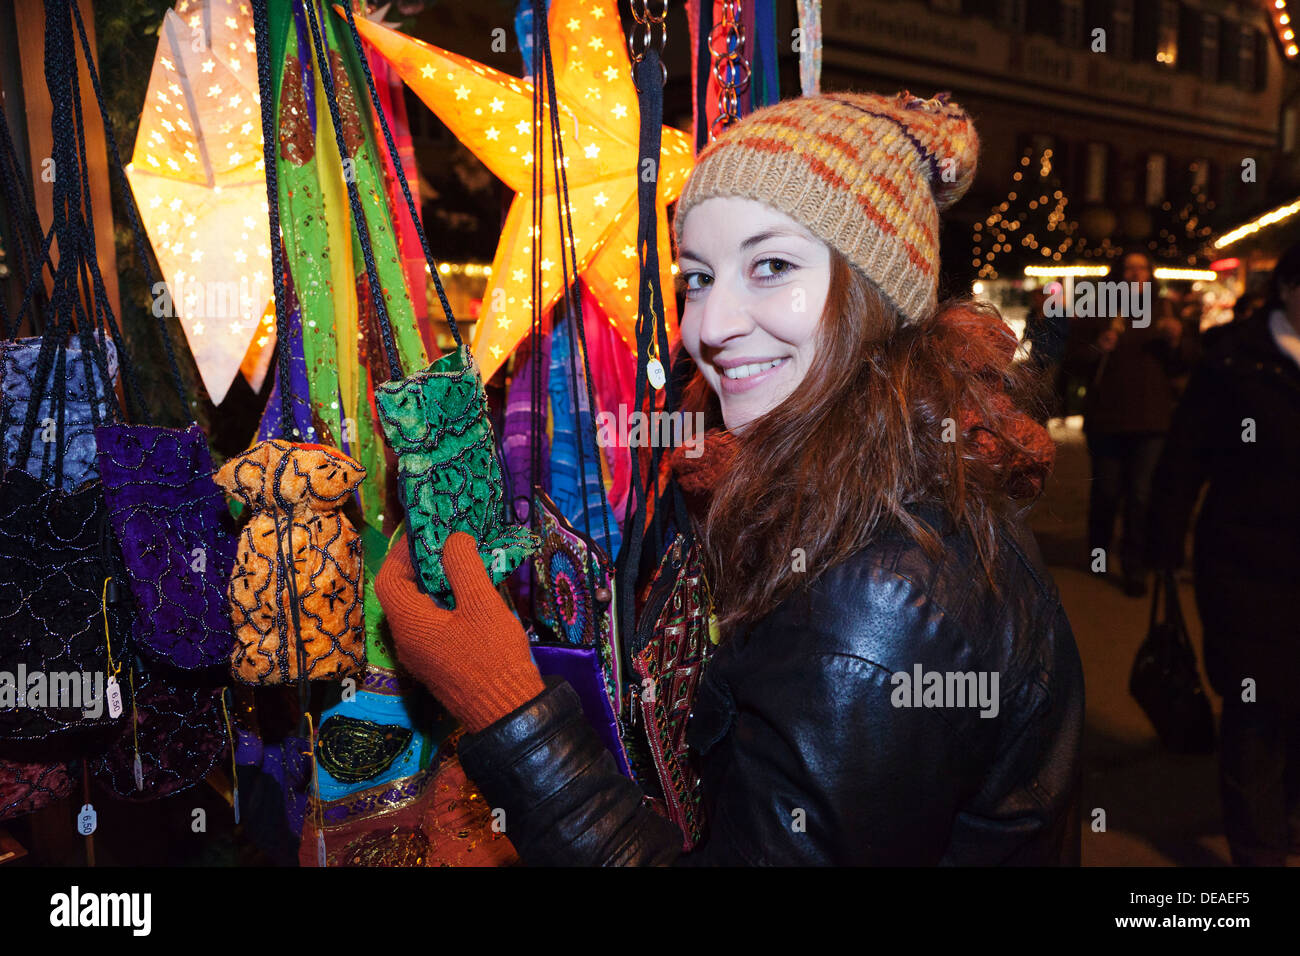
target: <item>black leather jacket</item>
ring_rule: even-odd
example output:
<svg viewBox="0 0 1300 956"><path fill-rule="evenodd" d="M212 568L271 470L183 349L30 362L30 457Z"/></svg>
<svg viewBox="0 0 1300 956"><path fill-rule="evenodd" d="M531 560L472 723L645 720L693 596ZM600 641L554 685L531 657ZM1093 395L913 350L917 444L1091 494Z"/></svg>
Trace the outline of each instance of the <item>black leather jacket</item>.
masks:
<svg viewBox="0 0 1300 956"><path fill-rule="evenodd" d="M462 764L492 807L505 809L506 832L527 865L1078 864L1078 797L1084 700L1081 666L1071 627L1033 539L1018 520L1002 535L994 572L1000 593L993 594L968 535L948 533L937 564L902 534L891 534L819 576L746 633L721 644L704 671L686 736L702 777L707 837L699 848L683 856L681 831L644 804L639 786L623 776L583 717L577 695L564 681L548 678L546 692L461 744ZM998 704L981 709L970 681L943 680L951 695L941 701L928 672L973 672ZM922 688L911 688L896 674L918 675ZM965 707L955 694L959 686L970 691Z"/></svg>

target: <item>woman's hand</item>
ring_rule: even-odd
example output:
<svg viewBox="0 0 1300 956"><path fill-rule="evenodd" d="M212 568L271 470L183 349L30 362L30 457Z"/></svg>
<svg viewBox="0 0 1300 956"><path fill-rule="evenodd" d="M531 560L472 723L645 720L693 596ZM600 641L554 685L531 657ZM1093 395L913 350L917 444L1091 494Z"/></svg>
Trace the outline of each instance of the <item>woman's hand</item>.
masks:
<svg viewBox="0 0 1300 956"><path fill-rule="evenodd" d="M390 622L399 662L428 689L470 732L477 732L527 703L545 689L531 656L525 631L494 587L482 563L474 537L461 531L449 536L442 554L443 570L452 587L457 609L445 610L418 589L405 534L393 544L375 581L376 594Z"/></svg>

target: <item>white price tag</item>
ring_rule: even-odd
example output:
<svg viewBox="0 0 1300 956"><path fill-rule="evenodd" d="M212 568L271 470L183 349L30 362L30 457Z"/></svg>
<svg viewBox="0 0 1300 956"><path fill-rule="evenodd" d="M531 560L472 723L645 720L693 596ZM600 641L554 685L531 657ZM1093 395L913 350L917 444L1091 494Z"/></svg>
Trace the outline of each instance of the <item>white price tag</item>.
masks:
<svg viewBox="0 0 1300 956"><path fill-rule="evenodd" d="M97 825L97 814L91 804L87 804L82 807L78 817L77 826L79 834L85 836L91 835L95 832Z"/></svg>
<svg viewBox="0 0 1300 956"><path fill-rule="evenodd" d="M649 359L646 370L648 381L654 389L659 390L663 388L666 382L666 377L664 367L657 357Z"/></svg>
<svg viewBox="0 0 1300 956"><path fill-rule="evenodd" d="M121 716L123 709L121 690L115 676L109 675L105 691L106 695L109 717L115 719Z"/></svg>

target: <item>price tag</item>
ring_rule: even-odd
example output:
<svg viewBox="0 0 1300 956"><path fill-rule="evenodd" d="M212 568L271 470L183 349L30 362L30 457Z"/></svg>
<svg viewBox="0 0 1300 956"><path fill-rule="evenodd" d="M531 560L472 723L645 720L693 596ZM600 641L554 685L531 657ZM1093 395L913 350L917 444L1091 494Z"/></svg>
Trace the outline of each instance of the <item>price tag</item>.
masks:
<svg viewBox="0 0 1300 956"><path fill-rule="evenodd" d="M133 761L133 774L136 788L139 792L144 790L143 770L140 755L136 754Z"/></svg>
<svg viewBox="0 0 1300 956"><path fill-rule="evenodd" d="M121 716L123 709L121 690L115 676L110 675L107 680L106 693L109 717L115 719Z"/></svg>
<svg viewBox="0 0 1300 956"><path fill-rule="evenodd" d="M654 389L659 390L663 388L666 382L666 377L664 368L658 357L652 357L648 362L646 370L649 383Z"/></svg>
<svg viewBox="0 0 1300 956"><path fill-rule="evenodd" d="M82 807L78 816L77 827L79 834L85 836L91 835L95 832L97 825L97 814L91 804L87 804Z"/></svg>

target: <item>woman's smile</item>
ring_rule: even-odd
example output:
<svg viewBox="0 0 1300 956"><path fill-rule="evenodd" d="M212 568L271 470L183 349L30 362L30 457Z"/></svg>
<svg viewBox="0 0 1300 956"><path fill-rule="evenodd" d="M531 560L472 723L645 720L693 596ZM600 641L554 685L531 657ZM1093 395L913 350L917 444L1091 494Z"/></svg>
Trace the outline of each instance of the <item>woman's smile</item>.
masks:
<svg viewBox="0 0 1300 956"><path fill-rule="evenodd" d="M730 394L737 394L758 388L769 382L781 372L789 363L789 356L767 360L734 360L738 364L732 364L732 360L715 359L714 363L720 370L719 384L724 391Z"/></svg>

